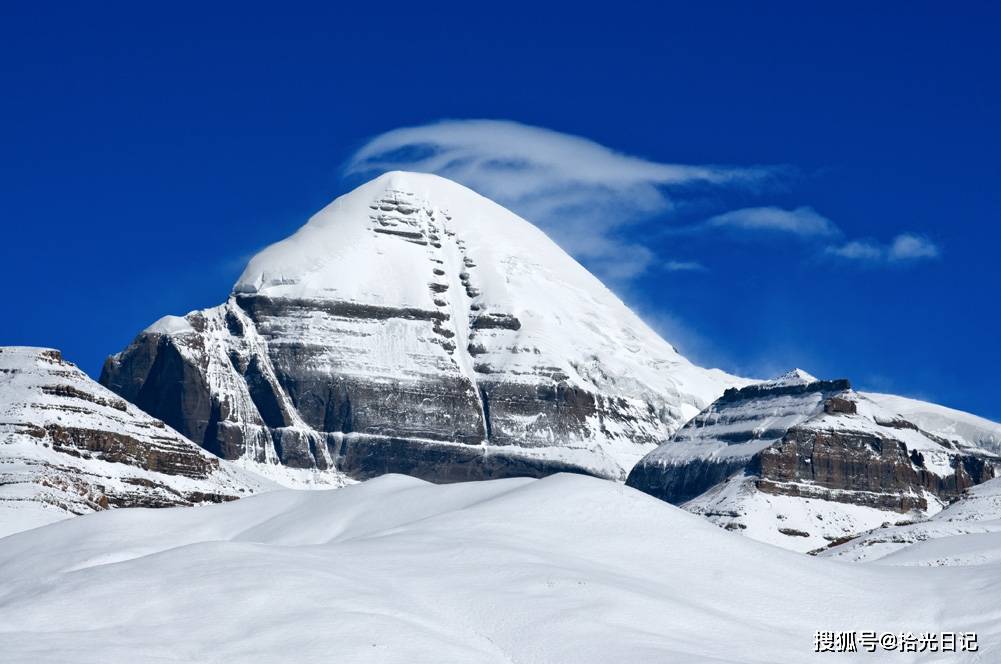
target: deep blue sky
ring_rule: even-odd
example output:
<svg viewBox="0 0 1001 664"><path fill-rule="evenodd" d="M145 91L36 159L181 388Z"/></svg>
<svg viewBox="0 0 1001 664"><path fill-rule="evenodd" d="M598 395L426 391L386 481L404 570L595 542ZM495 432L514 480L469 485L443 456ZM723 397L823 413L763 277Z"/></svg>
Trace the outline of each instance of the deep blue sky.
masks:
<svg viewBox="0 0 1001 664"><path fill-rule="evenodd" d="M326 3L315 7L286 2L269 9L252 3L200 5L6 3L0 14L0 254L5 283L0 343L56 346L91 374L153 319L221 303L250 253L290 233L318 208L359 181L341 176L345 161L370 138L391 129L449 118L499 118L586 137L622 153L679 164L782 165L789 174L767 192L730 192L687 214L694 219L748 206L811 207L841 228L845 241L859 238L885 244L902 231L919 234L941 250L938 258L897 263L836 260L811 244L783 235L649 233L629 238L666 257L700 262L706 270L650 270L617 289L696 361L759 376L799 365L820 376L849 376L861 387L919 396L1001 420L999 287L1001 103L1001 14L991 3L869 3L804 9L801 3L618 3L600 12L571 5L464 3L444 10L427 3Z"/></svg>

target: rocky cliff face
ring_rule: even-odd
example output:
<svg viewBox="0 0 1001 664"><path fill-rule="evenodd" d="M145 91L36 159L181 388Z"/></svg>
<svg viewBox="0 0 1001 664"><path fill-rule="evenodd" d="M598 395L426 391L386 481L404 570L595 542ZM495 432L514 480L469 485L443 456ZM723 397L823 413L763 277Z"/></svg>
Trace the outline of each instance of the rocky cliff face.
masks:
<svg viewBox="0 0 1001 664"><path fill-rule="evenodd" d="M323 209L293 236L261 252L249 264L225 305L161 320L106 363L100 382L223 458L281 462L291 467L342 470L357 478L399 471L439 482L571 471L621 479L635 462L732 385L747 383L721 372L696 368L654 333L599 282L532 225L460 185L428 174L388 173Z"/></svg>
<svg viewBox="0 0 1001 664"><path fill-rule="evenodd" d="M158 507L230 500L269 486L269 482L214 458L163 423L98 384L52 349L0 346L0 535L78 514L114 507Z"/></svg>
<svg viewBox="0 0 1001 664"><path fill-rule="evenodd" d="M771 381L738 389L730 388L711 406L688 422L670 441L648 455L632 469L628 480L629 484L669 502L680 504L699 495L748 465L754 456L780 440L790 428L808 419L822 409L824 401L848 389L848 381L820 381L797 370Z"/></svg>
<svg viewBox="0 0 1001 664"><path fill-rule="evenodd" d="M759 385L731 390L689 423L671 440L647 456L631 471L627 484L706 516L721 526L791 548L811 550L886 522L931 515L972 486L993 478L1000 459L992 450L959 438L949 438L923 430L902 416L882 408L873 400L852 390L846 380L820 381L800 371Z"/></svg>

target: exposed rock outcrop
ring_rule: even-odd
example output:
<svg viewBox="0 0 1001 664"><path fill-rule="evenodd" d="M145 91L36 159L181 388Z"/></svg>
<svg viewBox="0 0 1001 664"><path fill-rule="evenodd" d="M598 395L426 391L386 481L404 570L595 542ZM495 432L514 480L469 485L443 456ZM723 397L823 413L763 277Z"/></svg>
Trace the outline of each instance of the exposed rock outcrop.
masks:
<svg viewBox="0 0 1001 664"><path fill-rule="evenodd" d="M271 485L267 481L213 457L163 423L97 384L55 350L23 347L0 347L0 535L69 516L114 507L157 507L228 501Z"/></svg>
<svg viewBox="0 0 1001 664"><path fill-rule="evenodd" d="M730 391L681 429L676 436L640 461L628 476L627 484L706 516L726 528L792 548L809 550L889 521L932 514L972 486L992 479L1001 460L992 450L964 440L930 433L851 389L847 380L820 381L804 373L792 372L772 381Z"/></svg>

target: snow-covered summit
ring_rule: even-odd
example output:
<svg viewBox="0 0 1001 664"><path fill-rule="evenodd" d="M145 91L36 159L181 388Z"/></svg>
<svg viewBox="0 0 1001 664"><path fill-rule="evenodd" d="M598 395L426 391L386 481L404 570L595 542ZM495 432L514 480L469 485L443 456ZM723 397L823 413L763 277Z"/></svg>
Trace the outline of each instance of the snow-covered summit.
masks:
<svg viewBox="0 0 1001 664"><path fill-rule="evenodd" d="M145 329L144 332L152 334L179 335L194 332L194 330L188 321L183 317L171 315L167 315L162 317Z"/></svg>
<svg viewBox="0 0 1001 664"><path fill-rule="evenodd" d="M606 287L534 225L491 200L458 183L433 174L395 171L383 174L340 197L314 215L295 234L255 254L234 286L234 292L293 298L319 298L396 307L426 307L432 304L424 273L414 273L414 261L426 262L432 248L449 255L456 245L477 262L476 285L484 294L485 303L499 307L550 305L551 287L565 295L568 289L581 292L570 304L577 304L583 296L617 300Z"/></svg>
<svg viewBox="0 0 1001 664"><path fill-rule="evenodd" d="M226 458L248 455L304 467L341 468L359 477L394 470L440 481L574 470L623 479L631 465L727 389L750 381L693 365L634 314L611 291L531 223L465 187L435 175L391 171L347 193L313 216L298 232L254 255L225 305L156 324L107 365L102 381Z"/></svg>
<svg viewBox="0 0 1001 664"><path fill-rule="evenodd" d="M496 203L455 182L432 174L393 171L382 175L340 197L309 219L296 233L254 255L234 287L234 292L298 298L315 297L398 307L425 306L430 303L424 283L411 271L415 256L427 254L419 249L435 243L445 243L447 237L460 237L471 253L488 252L477 275L485 286L491 286L491 298L499 300L534 295L533 300L544 297L543 284L523 293L524 281L510 281L510 277L529 269L586 289L608 290L536 227ZM385 242L386 235L402 238L403 242Z"/></svg>
<svg viewBox="0 0 1001 664"><path fill-rule="evenodd" d="M799 368L794 368L772 379L763 382L761 385L772 386L799 385L803 385L816 382L820 379Z"/></svg>

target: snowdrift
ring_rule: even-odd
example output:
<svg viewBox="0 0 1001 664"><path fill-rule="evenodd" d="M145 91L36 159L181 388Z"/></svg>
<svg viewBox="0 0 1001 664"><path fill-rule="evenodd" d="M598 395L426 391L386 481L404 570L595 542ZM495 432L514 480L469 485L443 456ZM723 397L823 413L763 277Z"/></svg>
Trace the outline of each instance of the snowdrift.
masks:
<svg viewBox="0 0 1001 664"><path fill-rule="evenodd" d="M334 491L276 491L225 504L183 509L128 509L92 514L0 539L0 638L5 662L469 662L722 662L799 663L812 658L816 631L977 631L981 650L962 661L998 661L1001 652L1001 567L995 564L950 568L914 568L850 564L802 556L729 533L691 514L620 484L576 475L435 485L405 476L389 475ZM865 661L937 661L934 654L861 653ZM824 654L817 657L853 661L849 655Z"/></svg>

